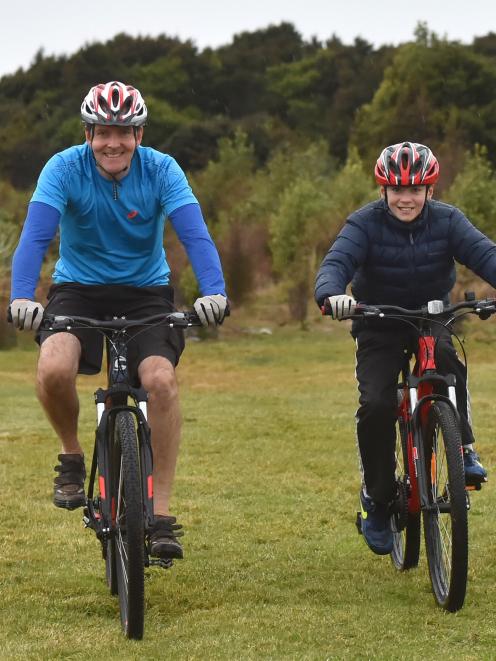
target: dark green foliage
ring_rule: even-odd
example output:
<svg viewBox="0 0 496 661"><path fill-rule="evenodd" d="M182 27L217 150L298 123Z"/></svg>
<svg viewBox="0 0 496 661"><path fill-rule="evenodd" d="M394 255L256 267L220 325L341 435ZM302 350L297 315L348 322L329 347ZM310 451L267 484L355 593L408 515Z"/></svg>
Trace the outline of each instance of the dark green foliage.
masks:
<svg viewBox="0 0 496 661"><path fill-rule="evenodd" d="M487 149L476 145L473 153L467 156L464 166L457 175L452 185L445 195L446 201L462 209L475 225L492 239L496 241L496 227L495 223L496 213L496 174L488 158Z"/></svg>
<svg viewBox="0 0 496 661"><path fill-rule="evenodd" d="M371 45L360 39L356 39L353 46L344 46L339 39L333 38L326 46L298 61L271 68L268 73L271 88L277 100L276 107L278 114L294 129L305 132L313 137L325 137L329 144L331 152L342 160L346 158L348 138L356 110L371 99L382 79L384 68L389 62L392 56L392 48L383 48L375 52Z"/></svg>
<svg viewBox="0 0 496 661"><path fill-rule="evenodd" d="M202 121L194 121L180 126L168 136L164 135L163 142L158 144L158 148L174 156L185 170L199 170L205 167L209 161L216 158L218 141L221 137L231 135L233 129L231 124L226 118L220 117Z"/></svg>
<svg viewBox="0 0 496 661"><path fill-rule="evenodd" d="M486 55L491 56L496 59L496 32L489 32L486 36L480 37L475 38L473 44L474 51Z"/></svg>
<svg viewBox="0 0 496 661"><path fill-rule="evenodd" d="M193 43L164 35L154 38L119 34L105 43L89 43L71 56L46 56L40 49L28 71L21 70L0 79L0 111L4 120L0 129L0 177L20 188L32 188L41 167L51 154L83 139L78 122L79 105L86 91L94 84L117 78L139 87L151 108L144 143L173 154L187 170L200 170L217 155L217 139L231 136L241 127L253 143L259 166L265 164L282 140L291 143L299 136L326 141L330 153L342 164L346 161L350 139L368 164L384 144L407 138L428 142L442 154L451 155L460 144L462 154L477 142L488 147L491 162L496 152L496 33L489 33L469 46L440 39L423 24L418 25L413 43L376 48L358 37L352 45L345 45L335 36L323 44L314 39L306 42L291 23L283 23L236 35L230 44L200 52Z"/></svg>
<svg viewBox="0 0 496 661"><path fill-rule="evenodd" d="M351 142L358 146L361 153L371 165L383 146L407 139L425 143L439 153L446 149L461 146L466 150L476 143L487 146L493 160L496 152L496 104L494 93L496 86L496 64L494 59L475 51L472 47L439 39L435 34L417 30L417 42L403 45L396 50L392 63L386 68L383 79L370 103L361 107L351 134Z"/></svg>
<svg viewBox="0 0 496 661"><path fill-rule="evenodd" d="M232 44L219 49L217 55L220 63L220 67L216 77L213 92L219 104L219 111L233 118L237 118L256 113L270 108L274 101L270 92L267 88L267 70L272 66L300 60L303 55L303 40L292 25L287 23L272 27L251 33L245 32L234 37Z"/></svg>
<svg viewBox="0 0 496 661"><path fill-rule="evenodd" d="M294 317L304 321L315 268L349 212L375 195L372 172L375 159L384 145L407 139L428 143L441 160L441 177L437 191L446 190L463 169L466 158L477 142L483 149L458 179L449 196L491 236L495 236L492 191L496 151L496 33L476 38L471 45L440 39L421 22L410 43L376 49L361 38L346 46L335 35L325 43L304 40L292 24L284 23L237 35L224 47L199 51L193 43L164 35L154 38L119 34L105 43L89 43L71 56L54 57L38 52L30 68L0 78L0 180L29 193L44 163L56 152L85 139L78 113L83 96L92 85L117 78L140 88L150 109L143 143L173 155L187 172L220 251L230 294L238 304L275 277L284 288ZM184 260L173 247L171 254L176 281L189 291L187 274L181 279ZM20 201L15 216L9 217L17 232L26 208ZM483 183L478 173L491 172L491 180ZM49 271L55 244L45 268ZM2 275L9 274L6 262Z"/></svg>

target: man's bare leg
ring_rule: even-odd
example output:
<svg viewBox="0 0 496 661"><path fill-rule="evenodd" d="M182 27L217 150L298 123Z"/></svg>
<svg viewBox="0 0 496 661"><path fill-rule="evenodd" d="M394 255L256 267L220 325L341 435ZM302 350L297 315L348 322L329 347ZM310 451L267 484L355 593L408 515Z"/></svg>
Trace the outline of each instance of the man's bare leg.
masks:
<svg viewBox="0 0 496 661"><path fill-rule="evenodd" d="M40 348L37 377L37 395L49 420L61 441L63 454L78 454L83 455L83 450L78 440L77 429L79 410L79 403L76 388L76 380L81 352L80 342L75 336L69 333L56 333L45 340Z"/></svg>
<svg viewBox="0 0 496 661"><path fill-rule="evenodd" d="M79 340L69 333L59 333L51 336L44 341L40 349L37 379L37 394L46 414L62 443L62 451L59 455L60 464L54 468L58 474L54 481L54 504L59 507L71 510L85 505L84 481L86 475L83 456L83 450L79 443L77 433L79 405L76 389L76 379L81 351Z"/></svg>
<svg viewBox="0 0 496 661"><path fill-rule="evenodd" d="M180 443L181 421L178 388L174 367L166 358L159 356L151 356L144 359L139 366L139 375L142 385L148 393L148 420L151 430L153 456L154 510L156 515L168 515L171 495Z"/></svg>

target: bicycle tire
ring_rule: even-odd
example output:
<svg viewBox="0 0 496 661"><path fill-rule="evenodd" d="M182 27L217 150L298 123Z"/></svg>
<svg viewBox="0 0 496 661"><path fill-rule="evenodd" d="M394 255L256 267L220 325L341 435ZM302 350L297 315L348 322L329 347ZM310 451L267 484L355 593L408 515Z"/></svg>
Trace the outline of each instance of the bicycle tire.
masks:
<svg viewBox="0 0 496 661"><path fill-rule="evenodd" d="M400 493L400 499L405 501L400 503L400 507L406 512L406 521L402 520L398 530L393 530L393 549L390 556L395 567L401 572L418 566L420 550L421 530L420 513L408 511L409 483L409 469L407 441L407 430L402 419L398 417L396 425L396 479Z"/></svg>
<svg viewBox="0 0 496 661"><path fill-rule="evenodd" d="M424 445L427 487L428 485L429 507L423 509L424 531L430 578L435 599L440 606L453 613L463 607L466 591L468 567L468 522L460 427L454 412L446 402L437 401L431 405L424 431Z"/></svg>
<svg viewBox="0 0 496 661"><path fill-rule="evenodd" d="M114 430L114 458L119 457L118 472L118 479L113 480L113 495L116 505L115 532L114 542L117 584L122 628L128 638L141 639L143 635L144 621L144 519L138 442L134 416L126 410L116 414Z"/></svg>

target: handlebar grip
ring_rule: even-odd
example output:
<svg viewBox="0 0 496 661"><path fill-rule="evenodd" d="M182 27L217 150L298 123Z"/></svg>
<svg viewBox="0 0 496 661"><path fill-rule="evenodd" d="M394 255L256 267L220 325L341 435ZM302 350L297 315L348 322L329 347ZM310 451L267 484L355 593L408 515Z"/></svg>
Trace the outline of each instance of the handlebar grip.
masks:
<svg viewBox="0 0 496 661"><path fill-rule="evenodd" d="M326 297L323 304L321 308L322 315L327 316L332 316L332 312L331 305L330 305L328 297Z"/></svg>

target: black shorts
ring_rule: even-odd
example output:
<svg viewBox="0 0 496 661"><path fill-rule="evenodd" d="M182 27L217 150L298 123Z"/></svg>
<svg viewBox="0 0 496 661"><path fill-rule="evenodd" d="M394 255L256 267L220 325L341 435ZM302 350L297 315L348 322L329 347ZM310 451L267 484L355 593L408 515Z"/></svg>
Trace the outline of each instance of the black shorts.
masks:
<svg viewBox="0 0 496 661"><path fill-rule="evenodd" d="M124 316L130 319L139 319L147 316L174 311L174 292L171 286L162 286L137 287L125 285L84 285L77 283L64 283L51 286L48 295L48 302L45 311L51 314L84 316L97 319L110 319L115 316ZM159 325L145 328L139 326L129 329L127 346L128 350L127 363L131 379L136 383L138 366L145 357L152 356L164 356L176 367L185 345L183 329L170 328L164 325ZM92 375L100 372L102 364L104 338L100 332L90 329L75 329L68 331L78 337L81 343L82 351L78 373ZM43 330L38 333L36 340L40 344L54 332Z"/></svg>

